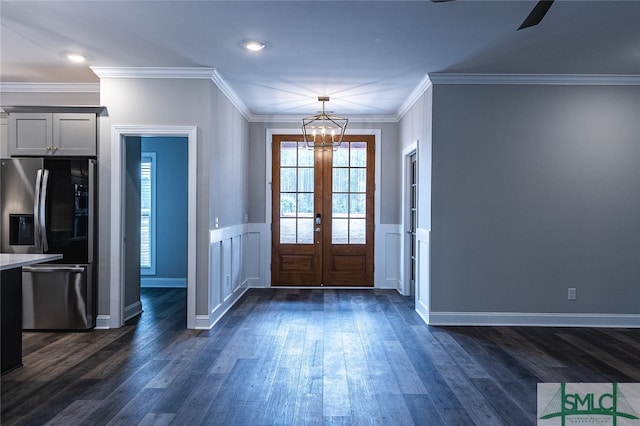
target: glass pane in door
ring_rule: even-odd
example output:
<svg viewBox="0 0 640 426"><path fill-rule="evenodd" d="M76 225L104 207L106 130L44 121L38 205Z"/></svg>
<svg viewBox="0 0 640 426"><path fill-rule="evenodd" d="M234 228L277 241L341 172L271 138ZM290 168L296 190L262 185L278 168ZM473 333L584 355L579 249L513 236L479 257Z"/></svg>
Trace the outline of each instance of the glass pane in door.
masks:
<svg viewBox="0 0 640 426"><path fill-rule="evenodd" d="M280 204L279 208L280 224L280 244L313 244L314 222L313 224L314 201L314 159L312 151L307 150L304 143L296 142L282 142L280 148Z"/></svg>
<svg viewBox="0 0 640 426"><path fill-rule="evenodd" d="M332 244L366 244L366 194L367 184L366 180L367 172L367 154L365 142L343 142L340 148L333 154L332 175Z"/></svg>

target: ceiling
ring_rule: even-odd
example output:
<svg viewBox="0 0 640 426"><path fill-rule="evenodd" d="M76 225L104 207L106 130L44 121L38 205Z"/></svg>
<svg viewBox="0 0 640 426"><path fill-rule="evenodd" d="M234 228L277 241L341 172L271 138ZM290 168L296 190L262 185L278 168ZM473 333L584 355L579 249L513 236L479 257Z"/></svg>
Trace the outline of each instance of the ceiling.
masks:
<svg viewBox="0 0 640 426"><path fill-rule="evenodd" d="M252 115L313 114L321 107L316 98L320 95L332 96L327 108L340 115L397 115L403 104L429 73L621 74L640 75L640 1L556 1L538 26L516 31L538 1L455 1L439 3L427 1L25 1L1 1L0 6L0 82L98 83L99 79L89 67L209 67L215 69ZM268 45L256 54L242 49L241 41L258 38ZM73 51L90 56L85 64L69 64L63 53Z"/></svg>

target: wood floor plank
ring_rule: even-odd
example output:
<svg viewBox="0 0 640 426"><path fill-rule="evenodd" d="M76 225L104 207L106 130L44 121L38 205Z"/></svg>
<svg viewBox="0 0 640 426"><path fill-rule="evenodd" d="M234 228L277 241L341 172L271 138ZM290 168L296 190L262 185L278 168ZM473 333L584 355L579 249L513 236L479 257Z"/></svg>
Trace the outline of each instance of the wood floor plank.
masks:
<svg viewBox="0 0 640 426"><path fill-rule="evenodd" d="M176 412L172 424L181 425L197 425L207 421L206 416L212 404L223 385L227 377L217 374L209 374L201 376L202 380L194 387L194 390L190 397L186 399Z"/></svg>
<svg viewBox="0 0 640 426"><path fill-rule="evenodd" d="M339 417L350 416L351 412L351 408L348 391L347 371L344 356L344 346L339 328L335 328L333 332L329 333L325 333L325 337L323 343L324 352L323 369L323 414L327 417ZM340 322L340 316L336 316L332 314L327 316L332 317L324 323L329 327L337 327L336 324Z"/></svg>
<svg viewBox="0 0 640 426"><path fill-rule="evenodd" d="M162 389L150 388L143 388L142 390L129 400L127 404L112 417L107 424L109 426L122 426L135 425L142 421L146 416L151 408L160 397L163 391ZM91 414L94 416L101 411L99 407Z"/></svg>
<svg viewBox="0 0 640 426"><path fill-rule="evenodd" d="M535 409L528 412L523 411L513 400L494 380L488 379L471 379L475 387L483 393L489 403L503 420L505 424L512 425L531 425L536 424L536 420Z"/></svg>
<svg viewBox="0 0 640 426"><path fill-rule="evenodd" d="M438 425L444 425L445 421L441 416L429 396L425 394L405 394L404 399L412 418L413 422L416 424L421 424L437 426ZM457 425L460 423L454 423Z"/></svg>
<svg viewBox="0 0 640 426"><path fill-rule="evenodd" d="M482 393L474 387L470 380L458 363L453 354L447 352L433 335L437 333L424 332L424 328L418 325L411 327L416 329L416 339L422 346L434 363L445 382L460 403L461 408L441 408L443 418L448 419L452 411L462 425L466 423L463 415L458 413L461 411L469 417L469 413L473 413L473 422L478 425L495 426L502 424L497 414L491 407Z"/></svg>
<svg viewBox="0 0 640 426"><path fill-rule="evenodd" d="M394 360L391 363L391 367L395 375L401 391L404 394L426 394L427 390L424 385L421 379L416 372L405 351L400 342L394 341L386 341L384 344L385 351L389 360Z"/></svg>
<svg viewBox="0 0 640 426"><path fill-rule="evenodd" d="M383 424L388 425L408 426L415 425L425 425L429 423L423 422L416 423L413 418L410 410L405 401L404 395L397 395L390 394L386 395L378 395L377 397L379 409L383 419Z"/></svg>
<svg viewBox="0 0 640 426"><path fill-rule="evenodd" d="M171 413L148 413L136 426L168 426L172 424L175 414Z"/></svg>
<svg viewBox="0 0 640 426"><path fill-rule="evenodd" d="M378 384L369 372L368 365L364 361L366 357L364 348L362 344L362 338L359 333L343 333L343 341L348 390L351 409L351 416L354 424L382 424L382 417L377 403L376 392L376 387Z"/></svg>
<svg viewBox="0 0 640 426"><path fill-rule="evenodd" d="M78 425L88 423L87 419L92 411L96 409L100 401L92 400L76 400L45 424L48 426L54 426Z"/></svg>
<svg viewBox="0 0 640 426"><path fill-rule="evenodd" d="M591 357L592 359L590 362L597 366L598 370L604 371L609 375L616 377L616 381L626 382L627 378L636 376L640 374L640 368L638 363L631 365L619 357L617 357L610 351L610 347L597 346L576 335L568 333L559 333L558 336Z"/></svg>
<svg viewBox="0 0 640 426"><path fill-rule="evenodd" d="M492 387L498 387L516 405L526 413L536 412L536 395L529 390L536 388L537 378L524 366L516 359L511 356L498 345L494 343L491 337L487 334L490 330L475 327L471 327L455 334L456 339L460 342L468 353L472 353L485 370L489 372L491 378L487 380L483 379L472 379L472 382L486 384L490 381Z"/></svg>
<svg viewBox="0 0 640 426"><path fill-rule="evenodd" d="M537 383L542 381L587 382L640 382L640 329L613 329L518 327L428 327L413 310L413 301L392 290L375 289L365 290L272 288L248 290L211 330L186 330L186 291L182 289L143 289L143 313L118 329L77 333L55 332L23 332L25 366L0 377L1 425L87 424L196 425L312 425L329 424L352 425L506 425L535 424Z"/></svg>
<svg viewBox="0 0 640 426"><path fill-rule="evenodd" d="M444 349L463 371L466 376L470 378L489 378L489 373L473 358L475 357L469 355L461 346L449 333L438 332L432 334Z"/></svg>

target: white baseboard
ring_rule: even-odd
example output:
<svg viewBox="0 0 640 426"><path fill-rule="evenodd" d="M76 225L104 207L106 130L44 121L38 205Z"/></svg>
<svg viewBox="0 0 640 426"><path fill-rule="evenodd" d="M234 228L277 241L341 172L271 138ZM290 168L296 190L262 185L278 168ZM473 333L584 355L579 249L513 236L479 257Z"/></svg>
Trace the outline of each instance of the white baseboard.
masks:
<svg viewBox="0 0 640 426"><path fill-rule="evenodd" d="M261 279L259 278L248 278L246 281L247 286L250 288L267 288L266 284L265 286Z"/></svg>
<svg viewBox="0 0 640 426"><path fill-rule="evenodd" d="M111 319L110 315L98 315L96 318L96 325L95 329L110 329L111 327Z"/></svg>
<svg viewBox="0 0 640 426"><path fill-rule="evenodd" d="M418 311L418 304L415 309L427 324L434 326L533 326L556 327L601 327L624 328L640 328L640 315L634 314L605 314L573 313L545 313L481 312L428 312L422 307Z"/></svg>
<svg viewBox="0 0 640 426"><path fill-rule="evenodd" d="M429 325L433 325L430 322L430 317L429 310L427 306L425 306L423 302L419 300L415 300L415 310L424 322Z"/></svg>
<svg viewBox="0 0 640 426"><path fill-rule="evenodd" d="M248 289L247 282L245 282L233 293L225 299L225 301L212 310L209 315L196 315L196 320L195 329L200 329L207 330L213 328L215 325L222 317L240 298Z"/></svg>
<svg viewBox="0 0 640 426"><path fill-rule="evenodd" d="M374 283L374 288L381 289L389 289L396 290L400 293L401 284L400 280L396 279L390 279L388 278L378 283Z"/></svg>
<svg viewBox="0 0 640 426"><path fill-rule="evenodd" d="M141 288L187 288L187 278L167 278L149 277L141 276Z"/></svg>
<svg viewBox="0 0 640 426"><path fill-rule="evenodd" d="M124 310L124 321L126 321L142 313L142 304L140 301L136 301L136 302L132 304L125 307Z"/></svg>

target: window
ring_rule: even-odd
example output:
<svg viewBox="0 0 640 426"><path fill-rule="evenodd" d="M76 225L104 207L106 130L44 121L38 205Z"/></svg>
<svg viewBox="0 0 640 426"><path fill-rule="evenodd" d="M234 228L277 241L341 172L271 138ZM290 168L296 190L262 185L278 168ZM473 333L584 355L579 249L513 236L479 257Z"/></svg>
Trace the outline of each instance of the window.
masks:
<svg viewBox="0 0 640 426"><path fill-rule="evenodd" d="M141 156L141 210L140 233L140 266L142 275L155 275L155 257L156 228L155 224L156 190L156 152L143 152Z"/></svg>

